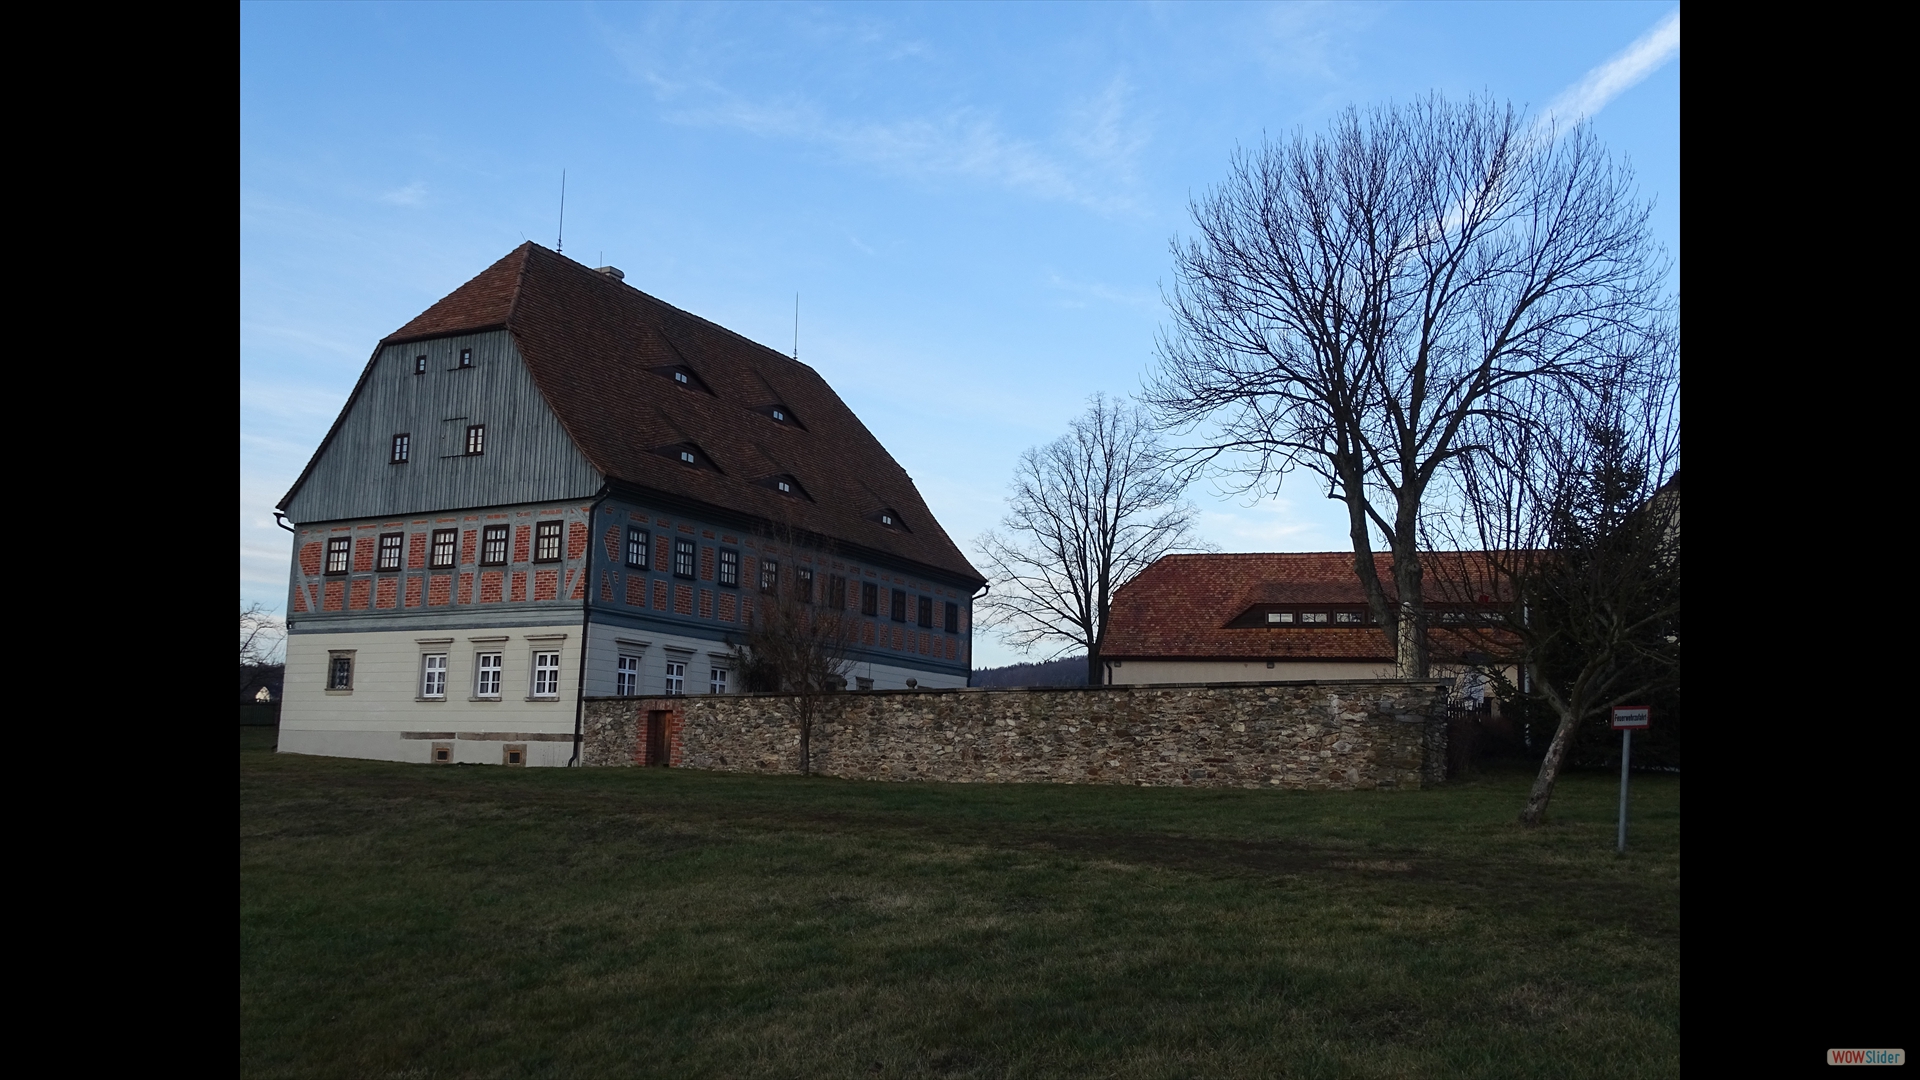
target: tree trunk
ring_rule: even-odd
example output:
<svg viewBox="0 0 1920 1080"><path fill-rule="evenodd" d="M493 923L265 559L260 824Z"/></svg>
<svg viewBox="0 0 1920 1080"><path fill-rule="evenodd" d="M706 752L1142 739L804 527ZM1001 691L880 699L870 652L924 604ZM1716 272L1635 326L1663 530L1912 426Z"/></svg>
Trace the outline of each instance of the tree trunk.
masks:
<svg viewBox="0 0 1920 1080"><path fill-rule="evenodd" d="M1571 709L1562 709L1555 706L1561 718L1543 760L1520 817L1521 823L1530 827L1541 825L1559 773L1579 723L1579 713Z"/></svg>
<svg viewBox="0 0 1920 1080"><path fill-rule="evenodd" d="M1087 685L1092 686L1103 685L1104 679L1103 662L1099 650L1095 648L1089 650L1087 660Z"/></svg>
<svg viewBox="0 0 1920 1080"><path fill-rule="evenodd" d="M810 775L810 743L812 712L808 697L803 692L798 699L800 718L800 771L803 776Z"/></svg>

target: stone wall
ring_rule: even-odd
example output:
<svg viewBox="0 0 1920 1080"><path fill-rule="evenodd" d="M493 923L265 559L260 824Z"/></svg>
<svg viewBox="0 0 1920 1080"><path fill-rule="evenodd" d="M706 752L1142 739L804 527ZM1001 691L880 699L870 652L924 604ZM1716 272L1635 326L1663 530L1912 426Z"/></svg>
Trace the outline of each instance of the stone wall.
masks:
<svg viewBox="0 0 1920 1080"><path fill-rule="evenodd" d="M1412 789L1444 779L1446 758L1445 680L1374 679L1263 684L1211 684L840 693L816 698L811 748L814 772L851 779L1087 783L1323 789ZM587 699L582 763L593 765L648 764L648 715L656 715L674 765L739 772L794 773L799 769L799 699L790 695L757 694L646 699Z"/></svg>

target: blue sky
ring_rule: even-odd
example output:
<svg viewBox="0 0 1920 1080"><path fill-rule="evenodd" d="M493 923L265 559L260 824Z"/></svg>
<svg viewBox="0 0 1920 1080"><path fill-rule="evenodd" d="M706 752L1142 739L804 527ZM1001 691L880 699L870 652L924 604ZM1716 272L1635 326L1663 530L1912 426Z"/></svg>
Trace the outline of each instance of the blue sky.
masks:
<svg viewBox="0 0 1920 1080"><path fill-rule="evenodd" d="M916 481L928 504L963 550L998 520L1014 462L1023 448L1057 438L1091 393L1132 394L1149 368L1170 271L1169 240L1189 230L1188 199L1223 178L1234 147L1320 127L1346 105L1485 93L1530 109L1589 117L1607 148L1630 161L1679 272L1679 7L1660 2L1585 4L404 4L244 4L241 9L240 597L283 606L291 547L271 512L329 427L377 340L523 241L556 242L561 170L567 170L565 252L583 262L621 266L631 284L782 351L792 349L794 293L800 293L800 358L821 372ZM1203 537L1227 551L1344 549L1338 509L1303 482L1252 504L1196 486ZM1035 659L980 639L977 664Z"/></svg>

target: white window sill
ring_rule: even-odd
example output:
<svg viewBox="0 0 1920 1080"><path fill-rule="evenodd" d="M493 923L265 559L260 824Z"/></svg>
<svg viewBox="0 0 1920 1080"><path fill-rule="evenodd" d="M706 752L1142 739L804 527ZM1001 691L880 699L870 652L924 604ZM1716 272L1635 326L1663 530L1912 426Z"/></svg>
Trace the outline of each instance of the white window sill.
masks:
<svg viewBox="0 0 1920 1080"><path fill-rule="evenodd" d="M556 694L555 696L529 696L524 700L531 703L554 703L560 700Z"/></svg>
<svg viewBox="0 0 1920 1080"><path fill-rule="evenodd" d="M436 697L416 696L415 701L423 703L444 703L447 699L443 696Z"/></svg>
<svg viewBox="0 0 1920 1080"><path fill-rule="evenodd" d="M466 700L473 702L498 703L503 699L498 696L471 696Z"/></svg>

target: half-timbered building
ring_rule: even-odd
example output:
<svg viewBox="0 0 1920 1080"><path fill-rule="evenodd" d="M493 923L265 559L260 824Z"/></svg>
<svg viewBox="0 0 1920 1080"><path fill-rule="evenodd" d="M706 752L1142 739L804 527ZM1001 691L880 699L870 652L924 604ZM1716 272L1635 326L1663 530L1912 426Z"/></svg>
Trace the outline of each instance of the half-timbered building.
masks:
<svg viewBox="0 0 1920 1080"><path fill-rule="evenodd" d="M628 286L617 269L587 267L530 242L517 249L380 342L334 424L279 508L294 532L281 750L390 760L561 765L573 760L584 697L725 693L740 688L731 648L768 593L784 588L859 621L848 690L966 686L970 665L971 598L985 582L942 529L905 472L814 369Z"/></svg>

